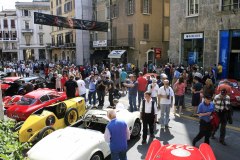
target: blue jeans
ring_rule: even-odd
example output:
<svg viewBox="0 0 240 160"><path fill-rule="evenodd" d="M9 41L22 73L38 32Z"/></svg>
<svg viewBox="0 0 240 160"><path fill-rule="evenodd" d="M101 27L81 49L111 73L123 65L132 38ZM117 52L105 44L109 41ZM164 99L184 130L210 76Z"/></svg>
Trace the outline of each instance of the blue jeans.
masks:
<svg viewBox="0 0 240 160"><path fill-rule="evenodd" d="M144 98L144 91L138 91L138 106L140 110L141 102Z"/></svg>
<svg viewBox="0 0 240 160"><path fill-rule="evenodd" d="M119 152L111 152L111 160L127 160L127 158L126 151L123 151Z"/></svg>
<svg viewBox="0 0 240 160"><path fill-rule="evenodd" d="M92 92L89 91L88 98L90 106L92 103L92 98L93 100L93 105L97 104L96 103L96 91Z"/></svg>
<svg viewBox="0 0 240 160"><path fill-rule="evenodd" d="M133 95L129 94L128 98L129 98L130 112L137 111L136 100L137 95Z"/></svg>
<svg viewBox="0 0 240 160"><path fill-rule="evenodd" d="M168 125L169 120L169 116L170 112L171 104L160 104L161 109L161 113L160 122L162 126L164 125Z"/></svg>

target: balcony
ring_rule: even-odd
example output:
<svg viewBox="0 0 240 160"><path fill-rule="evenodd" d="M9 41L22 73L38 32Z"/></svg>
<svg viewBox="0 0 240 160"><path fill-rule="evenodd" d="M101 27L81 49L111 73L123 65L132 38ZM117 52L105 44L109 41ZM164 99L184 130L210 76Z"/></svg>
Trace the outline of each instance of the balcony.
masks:
<svg viewBox="0 0 240 160"><path fill-rule="evenodd" d="M22 29L22 33L24 34L25 33L33 33L33 29Z"/></svg>
<svg viewBox="0 0 240 160"><path fill-rule="evenodd" d="M14 37L10 38L0 38L0 41L17 41L19 39L15 37L13 38Z"/></svg>
<svg viewBox="0 0 240 160"><path fill-rule="evenodd" d="M107 47L135 47L135 38L122 38L124 39L119 39L107 40ZM93 48L98 48L94 46L93 45L93 41L90 41L90 47Z"/></svg>
<svg viewBox="0 0 240 160"><path fill-rule="evenodd" d="M76 43L63 43L65 44L61 43L48 43L47 46L49 48L76 48Z"/></svg>

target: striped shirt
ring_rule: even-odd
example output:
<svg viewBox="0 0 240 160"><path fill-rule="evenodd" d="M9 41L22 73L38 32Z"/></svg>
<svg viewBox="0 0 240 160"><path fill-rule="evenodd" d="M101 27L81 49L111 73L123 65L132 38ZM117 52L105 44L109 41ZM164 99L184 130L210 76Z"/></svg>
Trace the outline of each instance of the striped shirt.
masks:
<svg viewBox="0 0 240 160"><path fill-rule="evenodd" d="M223 98L221 94L219 94L215 96L214 99L215 109L216 111L220 111L225 110L223 109L229 110L230 102L230 97L227 95L224 97Z"/></svg>

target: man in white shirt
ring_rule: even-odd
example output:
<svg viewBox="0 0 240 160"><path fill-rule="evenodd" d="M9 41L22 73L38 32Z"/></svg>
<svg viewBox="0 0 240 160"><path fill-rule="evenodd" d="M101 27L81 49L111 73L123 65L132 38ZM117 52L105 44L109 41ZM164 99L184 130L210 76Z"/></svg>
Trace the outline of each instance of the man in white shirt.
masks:
<svg viewBox="0 0 240 160"><path fill-rule="evenodd" d="M143 123L143 131L142 144L146 144L146 140L148 131L148 127L149 125L150 137L153 138L154 138L154 124L157 120L157 108L156 103L151 97L151 93L150 91L146 91L144 94L144 98L145 98L143 101L142 106L140 110L140 118L142 119Z"/></svg>
<svg viewBox="0 0 240 160"><path fill-rule="evenodd" d="M148 85L148 89L147 90L151 92L151 97L158 105L157 100L159 87L157 83L157 80L155 79L153 79L152 82L153 83Z"/></svg>
<svg viewBox="0 0 240 160"><path fill-rule="evenodd" d="M161 128L164 128L164 125L167 130L169 126L168 125L169 120L170 108L171 108L173 103L174 93L172 89L169 85L169 80L166 79L163 81L164 85L165 86L160 87L159 92L158 90L158 95L160 100L161 114L160 120L161 126Z"/></svg>
<svg viewBox="0 0 240 160"><path fill-rule="evenodd" d="M85 101L86 101L86 89L85 85L86 85L84 81L84 79L83 81L81 76L79 77L80 79L75 82L77 82L78 88L79 96L84 97Z"/></svg>

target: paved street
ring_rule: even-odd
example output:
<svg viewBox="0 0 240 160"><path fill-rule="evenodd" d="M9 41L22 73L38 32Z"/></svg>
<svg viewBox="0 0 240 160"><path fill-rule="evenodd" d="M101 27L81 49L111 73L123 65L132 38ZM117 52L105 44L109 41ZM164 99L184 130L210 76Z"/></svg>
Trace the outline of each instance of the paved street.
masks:
<svg viewBox="0 0 240 160"><path fill-rule="evenodd" d="M160 130L160 126L158 123L156 126L156 138L160 140L164 144L191 144L192 139L196 136L199 130L199 126L198 119L190 117L191 111L190 107L191 97L190 95L186 95L186 110L184 111L184 115L180 118L174 116L171 111L170 122L169 126L172 127L168 130ZM240 110L235 108L234 117L234 125L228 126L226 138L226 143L229 145L225 146L221 145L217 140L210 140L211 145L217 159L220 160L227 160L225 159L234 160L238 160L240 156L239 150L240 146L239 141L240 143L240 121ZM129 160L137 160L144 159L148 148L152 140L153 139L149 139L147 144L143 145L141 143L141 138L129 141L129 149L127 153ZM120 98L120 102L127 106L128 106L128 101L127 96ZM106 96L105 107L109 105L109 103ZM199 145L203 140L203 139L196 144ZM219 131L216 136L219 137ZM159 113L160 115L160 110Z"/></svg>

